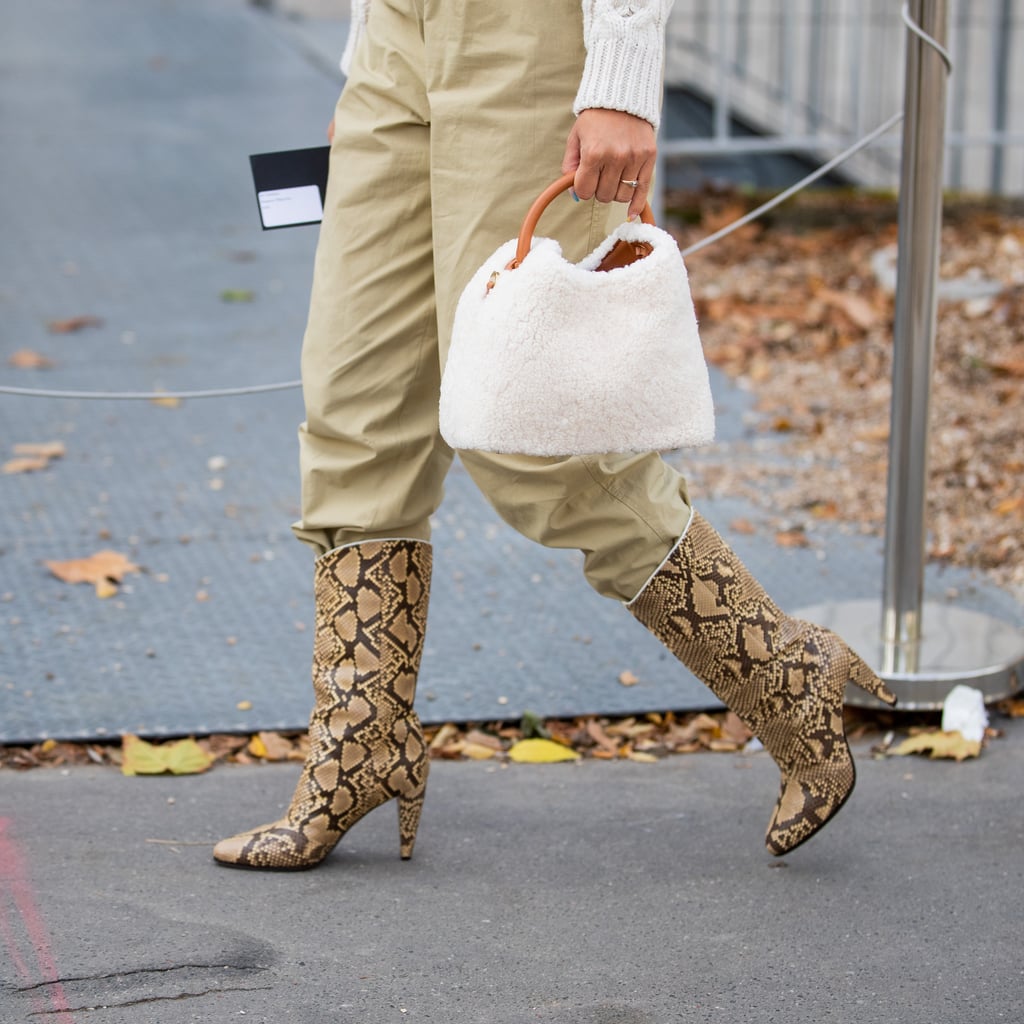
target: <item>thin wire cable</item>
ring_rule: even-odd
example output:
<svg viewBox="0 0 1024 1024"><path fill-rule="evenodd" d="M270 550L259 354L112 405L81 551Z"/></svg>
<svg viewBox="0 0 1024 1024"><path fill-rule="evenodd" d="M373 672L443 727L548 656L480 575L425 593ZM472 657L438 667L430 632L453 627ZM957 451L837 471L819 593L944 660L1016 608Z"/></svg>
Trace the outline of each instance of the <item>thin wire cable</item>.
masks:
<svg viewBox="0 0 1024 1024"><path fill-rule="evenodd" d="M225 397L262 393L300 388L302 381L287 381L265 385L188 391L124 392L74 391L20 388L0 385L0 394L6 394L29 397L68 399L124 400L128 401L137 400L152 401L156 400Z"/></svg>
<svg viewBox="0 0 1024 1024"><path fill-rule="evenodd" d="M87 400L149 401L172 399L180 400L240 396L301 388L301 381L288 381L271 384L243 387L167 392L107 392L51 390L22 388L0 385L0 394L40 398ZM867 135L799 181L768 201L737 220L681 251L684 258L702 250L764 215L810 185L871 144L901 121L905 115L901 112L894 115ZM937 52L945 63L948 73L952 74L954 67L950 53L931 36L926 33L911 17L909 3L903 3L901 17L908 30Z"/></svg>
<svg viewBox="0 0 1024 1024"><path fill-rule="evenodd" d="M894 115L859 141L795 184L739 219L681 251L681 255L685 258L713 244L768 212L831 171L837 166L870 144L903 119L903 114L899 113Z"/></svg>
<svg viewBox="0 0 1024 1024"><path fill-rule="evenodd" d="M918 23L912 20L909 3L904 3L901 9L901 18L908 29L922 40L925 44L930 46L940 55L946 66L948 74L953 74L954 64L949 51L940 44L936 39L925 32Z"/></svg>

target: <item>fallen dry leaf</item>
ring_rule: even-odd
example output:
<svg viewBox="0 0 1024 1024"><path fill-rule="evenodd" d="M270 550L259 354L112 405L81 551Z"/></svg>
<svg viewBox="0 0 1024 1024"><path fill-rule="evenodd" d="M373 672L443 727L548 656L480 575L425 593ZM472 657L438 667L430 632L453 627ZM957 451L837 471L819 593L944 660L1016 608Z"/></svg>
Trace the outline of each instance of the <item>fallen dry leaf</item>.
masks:
<svg viewBox="0 0 1024 1024"><path fill-rule="evenodd" d="M458 729L453 723L445 723L438 731L428 744L431 751L439 751L458 736Z"/></svg>
<svg viewBox="0 0 1024 1024"><path fill-rule="evenodd" d="M622 686L630 687L638 684L640 680L634 673L628 670L626 670L618 675L618 681Z"/></svg>
<svg viewBox="0 0 1024 1024"><path fill-rule="evenodd" d="M998 515L1004 516L1020 510L1024 507L1024 496L1016 496L1018 497L1009 498L997 503L993 511Z"/></svg>
<svg viewBox="0 0 1024 1024"><path fill-rule="evenodd" d="M12 450L15 455L19 456L36 457L48 459L62 458L66 453L66 448L64 443L60 441L51 441L38 443L18 443L13 446Z"/></svg>
<svg viewBox="0 0 1024 1024"><path fill-rule="evenodd" d="M861 296L852 292L840 292L829 289L825 289L818 292L818 296L833 307L838 309L857 327L865 331L869 330L879 323L881 316L880 312L871 303Z"/></svg>
<svg viewBox="0 0 1024 1024"><path fill-rule="evenodd" d="M175 396L163 396L150 399L150 404L160 407L167 408L178 408L182 403L182 399Z"/></svg>
<svg viewBox="0 0 1024 1024"><path fill-rule="evenodd" d="M10 475L31 472L45 469L49 464L50 460L42 457L33 456L35 457L20 457L9 460L3 464L2 473Z"/></svg>
<svg viewBox="0 0 1024 1024"><path fill-rule="evenodd" d="M495 757L497 752L492 746L469 742L463 742L461 753L465 756L473 760L487 760Z"/></svg>
<svg viewBox="0 0 1024 1024"><path fill-rule="evenodd" d="M889 423L884 423L858 430L856 437L860 440L870 442L888 442L891 430Z"/></svg>
<svg viewBox="0 0 1024 1024"><path fill-rule="evenodd" d="M813 517L817 519L838 519L840 510L836 502L833 501L815 502L810 508L810 512Z"/></svg>
<svg viewBox="0 0 1024 1024"><path fill-rule="evenodd" d="M120 582L126 573L139 573L141 569L122 554L106 548L86 558L63 561L48 561L44 564L57 578L68 583L91 583L95 585Z"/></svg>
<svg viewBox="0 0 1024 1024"><path fill-rule="evenodd" d="M55 334L64 334L73 333L89 327L100 327L104 323L101 318L89 315L82 315L64 319L56 320L48 322L48 330Z"/></svg>
<svg viewBox="0 0 1024 1024"><path fill-rule="evenodd" d="M757 532L757 528L749 519L739 518L731 521L729 525L729 529L734 532L743 535L752 535Z"/></svg>
<svg viewBox="0 0 1024 1024"><path fill-rule="evenodd" d="M122 771L124 775L155 774L170 773L176 775L204 773L214 761L214 757L199 746L194 739L185 739L162 745L151 744L131 734L126 734L122 739L123 748Z"/></svg>
<svg viewBox="0 0 1024 1024"><path fill-rule="evenodd" d="M511 760L518 763L553 763L579 760L580 755L573 750L551 740L539 739L526 739L516 743L508 750L508 755Z"/></svg>
<svg viewBox="0 0 1024 1024"><path fill-rule="evenodd" d="M809 546L809 540L803 531L799 530L790 530L777 532L774 539L779 546L785 548L800 548Z"/></svg>
<svg viewBox="0 0 1024 1024"><path fill-rule="evenodd" d="M1003 359L990 360L988 363L989 368L999 374L1017 378L1024 378L1024 359L1019 359L1007 358Z"/></svg>
<svg viewBox="0 0 1024 1024"><path fill-rule="evenodd" d="M981 740L974 741L965 739L959 731L939 731L921 733L910 737L891 750L892 755L901 756L912 754L929 753L932 759L953 759L959 762L969 758L975 758L981 754Z"/></svg>
<svg viewBox="0 0 1024 1024"><path fill-rule="evenodd" d="M633 750L629 750L626 755L627 759L633 761L641 763L657 763L659 758L649 753Z"/></svg>
<svg viewBox="0 0 1024 1024"><path fill-rule="evenodd" d="M465 742L472 745L486 747L490 749L492 753L500 751L504 749L504 745L499 737L479 729L474 728L468 731L465 736Z"/></svg>
<svg viewBox="0 0 1024 1024"><path fill-rule="evenodd" d="M11 354L8 359L8 363L11 367L21 369L51 369L56 365L54 361L48 357L30 349L20 349Z"/></svg>
<svg viewBox="0 0 1024 1024"><path fill-rule="evenodd" d="M1014 697L1001 702L998 706L1000 711L1012 718L1017 718L1024 717L1024 698L1020 697Z"/></svg>
<svg viewBox="0 0 1024 1024"><path fill-rule="evenodd" d="M245 737L231 734L213 734L197 741L202 749L211 756L212 760L220 760L236 753L248 745Z"/></svg>
<svg viewBox="0 0 1024 1024"><path fill-rule="evenodd" d="M613 756L617 756L618 746L618 742L606 733L598 721L591 719L586 724L586 733L598 746L603 751Z"/></svg>
<svg viewBox="0 0 1024 1024"><path fill-rule="evenodd" d="M21 443L13 445L12 450L16 457L4 463L1 471L5 474L14 474L38 471L46 468L51 460L62 457L65 453L65 446L61 441L40 443Z"/></svg>
<svg viewBox="0 0 1024 1024"><path fill-rule="evenodd" d="M291 760L294 748L294 744L276 732L268 731L262 731L251 738L247 746L247 751L255 757L272 762Z"/></svg>

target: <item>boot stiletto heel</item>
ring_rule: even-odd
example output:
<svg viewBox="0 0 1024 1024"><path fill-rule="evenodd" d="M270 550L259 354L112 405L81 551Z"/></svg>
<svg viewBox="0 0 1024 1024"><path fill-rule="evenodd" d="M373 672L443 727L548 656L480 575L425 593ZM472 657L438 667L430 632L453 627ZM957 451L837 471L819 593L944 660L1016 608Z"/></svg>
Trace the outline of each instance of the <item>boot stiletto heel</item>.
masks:
<svg viewBox="0 0 1024 1024"><path fill-rule="evenodd" d="M885 684L860 656L854 654L850 675L850 682L871 695L891 706L895 706L897 702L896 696L889 690Z"/></svg>
<svg viewBox="0 0 1024 1024"><path fill-rule="evenodd" d="M312 675L316 702L310 721L310 750L287 814L275 822L221 841L214 849L215 860L228 866L296 871L317 865L326 857L349 828L377 806L397 798L401 827L402 858L410 857L425 791L429 757L419 720L412 708L425 631L431 568L431 548L425 542L397 539L364 542L336 548L317 559L315 578L316 618Z"/></svg>
<svg viewBox="0 0 1024 1024"><path fill-rule="evenodd" d="M424 782L419 791L410 796L401 795L397 798L398 818L400 841L400 855L402 860L408 860L412 857L425 797L426 781L424 776Z"/></svg>
<svg viewBox="0 0 1024 1024"><path fill-rule="evenodd" d="M634 616L743 720L773 757L781 772L781 791L766 834L766 846L775 856L787 853L814 835L845 803L854 787L855 771L843 724L843 696L850 681L890 704L896 699L864 661L833 632L784 614L713 528L695 511L686 532L628 607Z"/></svg>

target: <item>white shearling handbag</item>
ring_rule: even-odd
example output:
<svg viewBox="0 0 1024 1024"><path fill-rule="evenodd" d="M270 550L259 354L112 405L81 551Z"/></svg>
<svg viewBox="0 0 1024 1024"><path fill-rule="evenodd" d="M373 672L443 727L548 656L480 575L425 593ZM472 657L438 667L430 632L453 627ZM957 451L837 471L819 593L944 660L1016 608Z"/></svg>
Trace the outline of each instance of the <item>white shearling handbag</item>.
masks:
<svg viewBox="0 0 1024 1024"><path fill-rule="evenodd" d="M556 240L532 237L538 220L550 201L573 185L570 173L549 186L530 207L518 238L503 244L471 278L458 303L449 355L442 377L439 414L441 435L453 448L547 456L666 450L710 443L715 435L713 402L685 268L675 239L654 224L648 205L639 223L622 223L597 249L576 265L566 261Z"/></svg>

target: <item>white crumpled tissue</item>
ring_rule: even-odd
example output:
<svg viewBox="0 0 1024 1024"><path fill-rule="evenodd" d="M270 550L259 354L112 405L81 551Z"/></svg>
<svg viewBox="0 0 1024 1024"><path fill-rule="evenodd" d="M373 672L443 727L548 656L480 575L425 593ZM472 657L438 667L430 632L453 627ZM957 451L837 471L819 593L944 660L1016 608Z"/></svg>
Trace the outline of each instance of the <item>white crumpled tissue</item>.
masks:
<svg viewBox="0 0 1024 1024"><path fill-rule="evenodd" d="M954 687L944 701L941 727L944 732L959 731L964 738L970 741L980 741L984 738L985 730L988 724L988 717L981 691L961 684Z"/></svg>

